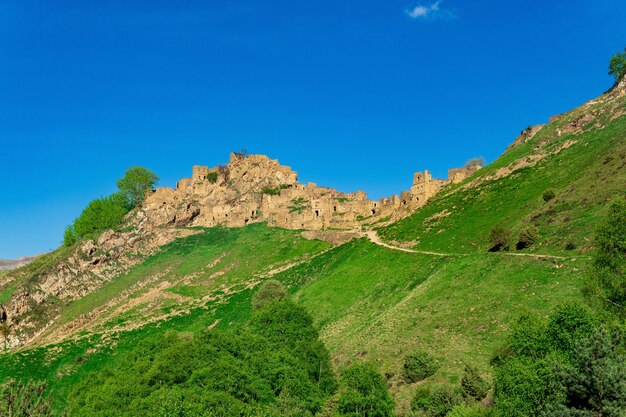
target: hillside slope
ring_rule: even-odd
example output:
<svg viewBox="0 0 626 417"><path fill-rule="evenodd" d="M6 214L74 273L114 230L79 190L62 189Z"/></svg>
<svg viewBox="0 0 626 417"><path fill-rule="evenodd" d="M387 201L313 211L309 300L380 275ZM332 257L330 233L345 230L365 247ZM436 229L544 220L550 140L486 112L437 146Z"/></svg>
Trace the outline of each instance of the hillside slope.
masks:
<svg viewBox="0 0 626 417"><path fill-rule="evenodd" d="M59 316L18 351L7 352L0 357L0 378L47 379L58 410L62 410L71 388L89 372L99 370L116 361L142 339L171 330L186 334L208 328L235 328L250 316L250 297L259 283L271 277L287 284L294 299L311 313L338 370L355 361L371 361L387 378L388 386L396 399L400 415L406 411L415 387L404 383L399 376L404 354L418 348L438 356L442 367L429 382L457 383L466 362L477 366L483 375L490 376L489 356L502 343L512 322L525 311L545 315L555 306L566 301L581 302L580 290L593 248L590 238L609 200L626 197L626 84L621 86L521 138L495 162L459 184L446 186L431 202L405 219L376 231L391 247L382 247L362 237L334 247L320 240L305 240L298 232L256 224L241 228L182 228L168 234L168 243L124 265L123 271L97 286L82 298L59 300L55 305ZM487 238L492 227L498 224L511 228L514 236L527 224L536 224L541 238L527 249L490 253ZM19 287L16 279L26 282L71 255L60 250L3 279L2 297ZM546 189L554 190L556 197L547 202L541 197ZM429 254L397 250L392 247L409 247Z"/></svg>

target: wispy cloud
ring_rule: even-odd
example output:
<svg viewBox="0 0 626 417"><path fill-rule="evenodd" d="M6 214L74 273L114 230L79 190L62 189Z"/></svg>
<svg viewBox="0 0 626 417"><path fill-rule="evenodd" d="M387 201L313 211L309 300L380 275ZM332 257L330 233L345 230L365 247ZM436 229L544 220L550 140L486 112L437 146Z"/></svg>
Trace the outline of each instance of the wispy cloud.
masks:
<svg viewBox="0 0 626 417"><path fill-rule="evenodd" d="M439 0L427 5L421 4L413 6L405 10L405 12L410 18L415 19L452 19L456 18L456 14L450 10L444 9L441 6L441 0Z"/></svg>

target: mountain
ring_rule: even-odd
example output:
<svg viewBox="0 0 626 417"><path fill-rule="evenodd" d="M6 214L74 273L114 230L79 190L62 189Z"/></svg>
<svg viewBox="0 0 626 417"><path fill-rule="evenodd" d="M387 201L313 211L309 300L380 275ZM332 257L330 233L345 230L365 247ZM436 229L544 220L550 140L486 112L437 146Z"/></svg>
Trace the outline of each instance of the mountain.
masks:
<svg viewBox="0 0 626 417"><path fill-rule="evenodd" d="M419 349L435 355L440 366L428 383L457 384L467 363L489 380L491 373L490 358L508 335L512 324L525 312L545 316L563 302L582 303L581 288L594 251L593 234L610 201L626 197L626 85L623 79L615 88L569 112L551 118L548 124L525 129L499 159L455 182L416 176L412 191L379 202L297 182L297 176L274 161L256 156L234 155L225 167L199 167L175 189L156 190L141 208L130 213L123 228L42 256L28 265L0 277L0 316L4 330L0 338L8 349L0 358L0 380L22 377L47 380L57 409L62 409L73 387L88 374L118 362L145 339L172 331L184 336L215 328L228 331L239 328L252 314L250 299L259 284L271 278L287 285L292 299L310 313L337 371L355 362L368 361L383 375L401 416L406 414L415 388L401 377L405 354ZM497 225L510 233L509 250L494 251L488 235ZM538 231L533 243L516 247L520 232L531 225Z"/></svg>
<svg viewBox="0 0 626 417"><path fill-rule="evenodd" d="M35 259L41 255L35 255L31 256L24 256L17 259L11 260L4 260L0 259L0 271L7 271L21 267L31 262Z"/></svg>

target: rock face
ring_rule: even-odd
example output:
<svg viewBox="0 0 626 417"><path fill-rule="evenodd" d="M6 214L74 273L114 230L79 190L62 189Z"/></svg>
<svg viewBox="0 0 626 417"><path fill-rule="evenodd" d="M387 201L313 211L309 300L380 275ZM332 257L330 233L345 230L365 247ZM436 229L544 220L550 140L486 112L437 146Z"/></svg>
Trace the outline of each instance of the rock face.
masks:
<svg viewBox="0 0 626 417"><path fill-rule="evenodd" d="M415 173L411 189L378 201L369 200L364 192L346 193L324 187L319 187L314 183L303 184L298 182L297 173L264 155L244 155L232 153L228 165L219 167L193 166L191 178L182 178L175 189L166 187L158 189L147 198L143 206L143 211L153 226L171 225L180 226L244 226L251 223L267 221L269 225L292 229L318 230L323 229L356 229L364 222L368 223L388 217L397 218L400 212L408 214L414 209L425 204L441 187L451 181L434 179L428 171ZM453 182L460 182L481 167L467 169L463 168L450 171Z"/></svg>

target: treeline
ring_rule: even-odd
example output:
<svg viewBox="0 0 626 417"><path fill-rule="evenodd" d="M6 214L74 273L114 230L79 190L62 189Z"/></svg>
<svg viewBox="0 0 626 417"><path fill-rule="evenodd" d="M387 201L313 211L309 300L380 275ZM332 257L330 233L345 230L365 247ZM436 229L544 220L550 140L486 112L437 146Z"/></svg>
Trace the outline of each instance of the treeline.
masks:
<svg viewBox="0 0 626 417"><path fill-rule="evenodd" d="M141 204L147 192L157 184L158 178L154 173L143 167L132 167L126 171L125 176L117 181L118 191L110 196L102 197L91 201L74 222L66 227L64 235L64 246L70 246L83 239L95 237L103 231L117 228L122 222L125 216L135 207Z"/></svg>

